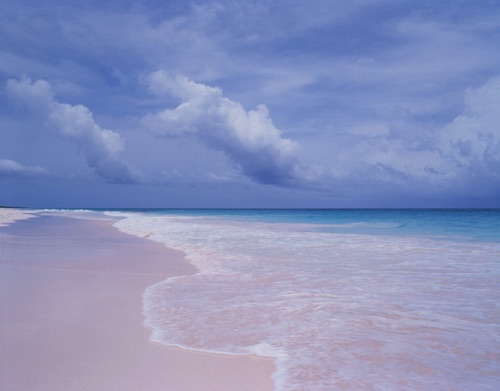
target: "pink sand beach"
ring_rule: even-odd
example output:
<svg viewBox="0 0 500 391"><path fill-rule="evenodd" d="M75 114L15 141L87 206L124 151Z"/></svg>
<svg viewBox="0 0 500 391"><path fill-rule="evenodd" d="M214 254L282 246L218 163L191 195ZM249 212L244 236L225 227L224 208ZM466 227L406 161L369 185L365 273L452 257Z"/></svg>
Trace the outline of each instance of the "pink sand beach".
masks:
<svg viewBox="0 0 500 391"><path fill-rule="evenodd" d="M65 217L46 216L19 221L19 216L9 212L11 218L7 226L0 228L0 389L11 391L58 391L81 390L91 391L228 390L273 390L272 374L275 368L273 360L251 356L226 356L183 350L149 342L150 330L143 325L142 294L147 287L170 276L194 273L195 268L185 261L183 254L169 249L158 243L121 233L106 221L83 220Z"/></svg>

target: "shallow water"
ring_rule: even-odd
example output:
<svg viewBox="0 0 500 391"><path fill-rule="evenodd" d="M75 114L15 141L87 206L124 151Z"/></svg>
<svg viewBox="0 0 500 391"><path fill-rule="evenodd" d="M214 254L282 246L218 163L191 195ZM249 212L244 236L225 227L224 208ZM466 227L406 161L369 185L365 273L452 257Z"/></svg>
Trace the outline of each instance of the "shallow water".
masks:
<svg viewBox="0 0 500 391"><path fill-rule="evenodd" d="M498 280L500 245L495 230L500 227L500 213L496 211L458 211L454 214L437 211L270 211L184 211L114 212L107 214L121 219L115 225L122 231L164 242L168 247L183 250L200 272L192 276L174 277L148 288L144 296L146 324L153 329L152 340L191 349L232 354L254 354L275 357L277 361L276 390L496 390L500 381L499 302Z"/></svg>

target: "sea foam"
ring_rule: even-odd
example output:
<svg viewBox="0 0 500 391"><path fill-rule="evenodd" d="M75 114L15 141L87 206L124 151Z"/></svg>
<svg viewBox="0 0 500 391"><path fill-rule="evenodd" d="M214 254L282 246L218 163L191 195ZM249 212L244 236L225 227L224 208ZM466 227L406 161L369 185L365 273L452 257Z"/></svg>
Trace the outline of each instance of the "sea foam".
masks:
<svg viewBox="0 0 500 391"><path fill-rule="evenodd" d="M144 295L145 324L153 329L152 339L167 345L228 354L253 354L276 358L276 391L307 390L495 390L499 381L499 318L498 267L500 244L491 242L459 241L409 236L376 236L318 231L315 224L269 223L254 221L237 221L219 217L175 216L133 213L114 213L123 219L114 224L122 231L162 242L169 247L182 250L200 272L194 275L170 278L148 288Z"/></svg>

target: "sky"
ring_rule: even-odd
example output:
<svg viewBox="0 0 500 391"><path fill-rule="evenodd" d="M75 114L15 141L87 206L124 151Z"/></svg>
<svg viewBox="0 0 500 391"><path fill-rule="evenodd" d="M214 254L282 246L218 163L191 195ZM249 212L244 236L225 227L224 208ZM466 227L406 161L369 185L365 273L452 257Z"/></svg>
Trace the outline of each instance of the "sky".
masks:
<svg viewBox="0 0 500 391"><path fill-rule="evenodd" d="M0 0L0 205L40 208L225 208L500 207L500 3L496 0L232 0L204 1L144 0L140 1Z"/></svg>

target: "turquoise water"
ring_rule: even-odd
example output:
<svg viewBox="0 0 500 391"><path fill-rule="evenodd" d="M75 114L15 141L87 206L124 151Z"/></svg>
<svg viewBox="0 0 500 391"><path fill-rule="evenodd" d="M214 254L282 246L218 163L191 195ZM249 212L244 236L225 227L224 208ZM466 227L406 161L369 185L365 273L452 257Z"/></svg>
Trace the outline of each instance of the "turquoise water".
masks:
<svg viewBox="0 0 500 391"><path fill-rule="evenodd" d="M134 211L157 215L158 214L176 216L199 216L216 217L246 221L278 223L313 224L318 225L317 229L334 233L342 233L380 235L415 235L441 237L454 237L469 240L500 241L500 209L143 209L125 210L120 211Z"/></svg>
<svg viewBox="0 0 500 391"><path fill-rule="evenodd" d="M388 390L437 390L444 391L497 390L500 383L500 295L499 290L500 236L500 210L129 210L117 210L104 213L115 220L115 226L125 232L159 241L170 247L184 251L188 260L200 271L194 275L170 278L148 288L144 294L145 324L152 329L151 339L164 344L189 349L230 354L255 354L276 359L277 370L274 376L277 391Z"/></svg>

